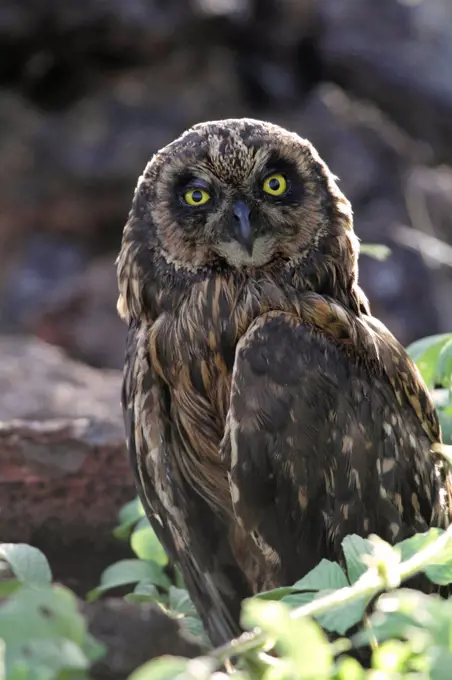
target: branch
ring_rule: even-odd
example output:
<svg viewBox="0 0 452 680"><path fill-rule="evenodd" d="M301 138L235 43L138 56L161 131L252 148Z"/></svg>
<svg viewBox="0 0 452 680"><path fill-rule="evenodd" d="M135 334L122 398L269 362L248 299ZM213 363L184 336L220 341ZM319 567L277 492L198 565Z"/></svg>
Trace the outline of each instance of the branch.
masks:
<svg viewBox="0 0 452 680"><path fill-rule="evenodd" d="M415 228L411 228L401 224L399 224L394 227L392 234L393 240L400 245L412 250L419 252L423 258L428 260L428 265L432 262L452 268L452 246L432 235L419 230Z"/></svg>

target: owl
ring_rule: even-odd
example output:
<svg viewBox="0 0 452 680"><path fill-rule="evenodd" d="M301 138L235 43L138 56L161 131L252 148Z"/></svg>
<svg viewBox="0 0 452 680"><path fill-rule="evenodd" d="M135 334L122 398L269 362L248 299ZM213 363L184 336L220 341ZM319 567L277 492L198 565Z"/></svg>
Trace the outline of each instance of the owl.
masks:
<svg viewBox="0 0 452 680"><path fill-rule="evenodd" d="M221 644L240 632L241 600L266 589L294 583L324 558L342 562L341 543L346 534L377 534L392 544L431 526L447 526L450 516L450 477L430 448L441 439L440 426L426 386L411 359L386 327L371 315L367 299L358 284L358 240L354 233L351 207L325 163L307 140L274 124L250 119L231 119L195 125L153 156L138 181L117 261L119 292L118 309L128 328L122 403L129 451L139 495L149 519L164 547L180 568L187 587L213 644Z"/></svg>

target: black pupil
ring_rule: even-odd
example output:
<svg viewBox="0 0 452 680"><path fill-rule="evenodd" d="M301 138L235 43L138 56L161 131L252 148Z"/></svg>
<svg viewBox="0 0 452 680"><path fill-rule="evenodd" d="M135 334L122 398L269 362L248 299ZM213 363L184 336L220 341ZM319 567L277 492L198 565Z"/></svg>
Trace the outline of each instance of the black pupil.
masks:
<svg viewBox="0 0 452 680"><path fill-rule="evenodd" d="M202 201L203 196L201 191L200 190L196 190L192 192L192 200L197 203L201 201Z"/></svg>
<svg viewBox="0 0 452 680"><path fill-rule="evenodd" d="M280 183L279 179L275 178L272 178L269 182L269 188L273 191L277 191L280 187Z"/></svg>

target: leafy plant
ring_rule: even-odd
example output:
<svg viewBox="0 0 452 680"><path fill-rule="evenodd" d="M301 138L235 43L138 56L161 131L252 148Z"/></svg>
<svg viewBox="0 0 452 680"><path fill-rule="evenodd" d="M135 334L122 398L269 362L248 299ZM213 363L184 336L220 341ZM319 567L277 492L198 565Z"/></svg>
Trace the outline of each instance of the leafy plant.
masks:
<svg viewBox="0 0 452 680"><path fill-rule="evenodd" d="M187 591L183 586L182 578L176 568L169 569L169 560L155 533L144 514L140 501L136 498L124 506L119 513L119 524L114 531L114 535L121 540L128 540L136 558L120 561L110 566L103 572L99 586L88 593L87 598L92 601L109 591L119 587L134 586L133 590L124 596L127 601L133 603L141 603L152 602L159 606L169 615L179 619L182 627L188 635L193 635L208 648L210 646L201 622Z"/></svg>
<svg viewBox="0 0 452 680"><path fill-rule="evenodd" d="M411 344L407 350L416 364L423 378L431 392L441 425L444 443L448 445L452 444L452 333L446 333L423 338Z"/></svg>
<svg viewBox="0 0 452 680"><path fill-rule="evenodd" d="M0 604L0 638L3 642L2 662L3 666L3 676L0 669L0 677L10 680L57 680L82 680L89 677L87 673L93 661L101 658L105 648L95 641L87 630L84 619L78 610L75 596L66 588L51 583L52 577L50 567L44 555L36 548L22 544L0 544L0 565L5 578L0 583L0 596L7 599Z"/></svg>
<svg viewBox="0 0 452 680"><path fill-rule="evenodd" d="M390 256L391 252L390 248L385 245L381 244L362 243L360 246L360 253L371 257L374 259L381 261L385 261Z"/></svg>
<svg viewBox="0 0 452 680"><path fill-rule="evenodd" d="M277 589L245 601L243 607L242 624L251 631L198 659L184 661L180 658L152 661L131 676L131 680L164 680L198 678L219 680L218 670L234 658L238 659L231 675L238 680L378 680L402 678L444 680L449 679L452 660L452 602L399 587L403 581L424 571L435 584L452 583L452 530L431 529L393 547L376 537L366 540L353 536L346 537L343 544L348 576L339 566L325 560L291 588ZM366 627L349 639L338 638L331 644L319 624L328 630L346 630L361 620L365 604L381 592L393 590L378 599ZM373 644L372 669L366 669L349 653L367 644ZM300 602L294 598L299 594L309 593L309 598Z"/></svg>
<svg viewBox="0 0 452 680"><path fill-rule="evenodd" d="M171 586L171 581L164 569L168 563L168 558L147 519L139 499L135 498L124 506L119 513L119 523L113 533L119 540L129 540L137 559L130 559L122 560L110 566L102 573L100 585L88 593L87 599L93 601L97 599L105 592L123 586L135 585L134 591L125 598L132 602L151 601L158 601L164 603L167 599L165 595Z"/></svg>

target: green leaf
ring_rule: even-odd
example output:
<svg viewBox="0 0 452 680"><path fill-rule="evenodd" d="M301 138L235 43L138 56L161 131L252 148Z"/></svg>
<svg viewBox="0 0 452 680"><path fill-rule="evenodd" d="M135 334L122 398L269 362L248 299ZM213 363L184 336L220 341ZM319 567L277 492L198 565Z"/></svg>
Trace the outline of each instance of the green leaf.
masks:
<svg viewBox="0 0 452 680"><path fill-rule="evenodd" d="M142 518L133 532L131 538L131 546L138 558L145 560L151 560L164 567L168 562L168 557L164 549L158 539L154 531L148 522L146 518Z"/></svg>
<svg viewBox="0 0 452 680"><path fill-rule="evenodd" d="M432 645L428 651L427 655L429 658L430 664L430 676L431 680L450 680L452 664L452 655L448 650L439 648Z"/></svg>
<svg viewBox="0 0 452 680"><path fill-rule="evenodd" d="M26 544L12 544L2 543L0 546L0 556L9 564L11 569L18 580L29 585L39 586L51 584L52 579L52 574L47 560L41 551L34 547Z"/></svg>
<svg viewBox="0 0 452 680"><path fill-rule="evenodd" d="M449 388L451 386L452 372L452 335L450 339L442 345L437 361L436 376L436 382L439 384Z"/></svg>
<svg viewBox="0 0 452 680"><path fill-rule="evenodd" d="M414 555L431 544L445 532L441 529L437 528L432 528L425 532L416 534L412 537L404 540L395 546L400 552L402 561L405 561L409 559Z"/></svg>
<svg viewBox="0 0 452 680"><path fill-rule="evenodd" d="M124 596L123 600L130 604L137 605L142 604L146 604L151 602L155 602L157 604L161 604L158 594L153 597L148 596L141 594L129 593Z"/></svg>
<svg viewBox="0 0 452 680"><path fill-rule="evenodd" d="M380 261L385 261L391 254L391 249L385 245L381 244L362 243L360 246L360 253L368 256Z"/></svg>
<svg viewBox="0 0 452 680"><path fill-rule="evenodd" d="M136 531L147 528L152 528L151 524L146 516L139 518L134 528Z"/></svg>
<svg viewBox="0 0 452 680"><path fill-rule="evenodd" d="M291 594L297 592L297 588L291 586L286 587L281 587L273 589L268 591L264 591L255 595L254 597L265 600L276 600L274 601L280 600L285 597Z"/></svg>
<svg viewBox="0 0 452 680"><path fill-rule="evenodd" d="M118 513L119 525L114 529L113 534L117 539L125 539L129 537L132 528L141 518L145 517L144 509L138 497L124 505Z"/></svg>
<svg viewBox="0 0 452 680"><path fill-rule="evenodd" d="M405 664L411 653L410 646L403 642L398 640L389 640L374 650L372 658L372 667L378 670L394 673L400 672L405 669Z"/></svg>
<svg viewBox="0 0 452 680"><path fill-rule="evenodd" d="M447 585L452 582L452 538L446 544L442 551L438 554L425 566L424 571L430 580L437 585ZM444 532L441 528L431 528L430 530L421 534L417 534L411 538L403 541L396 546L401 552L402 560L406 560L437 540Z"/></svg>
<svg viewBox="0 0 452 680"><path fill-rule="evenodd" d="M347 573L351 584L358 580L361 575L367 571L368 567L363 563L362 558L365 555L375 555L375 549L371 541L354 534L346 536L342 542L342 546L347 566Z"/></svg>
<svg viewBox="0 0 452 680"><path fill-rule="evenodd" d="M210 645L202 623L198 615L195 607L186 589L179 588L171 586L169 590L168 607L170 615L177 615L181 626L188 634L197 638L209 647Z"/></svg>
<svg viewBox="0 0 452 680"><path fill-rule="evenodd" d="M159 603L161 600L161 596L158 590L155 585L145 580L139 582L135 587L134 591L124 596L124 599L128 602L135 604L137 603L154 602Z"/></svg>
<svg viewBox="0 0 452 680"><path fill-rule="evenodd" d="M61 586L44 586L38 589L30 586L24 585L6 600L2 604L0 608L0 637L8 645L21 644L25 641L33 639L56 638L65 638L82 647L86 634L86 627L85 622L78 610L76 597L69 590Z"/></svg>
<svg viewBox="0 0 452 680"><path fill-rule="evenodd" d="M320 563L305 576L294 584L294 588L298 590L313 590L338 589L349 585L346 577L343 571L339 565L326 559L322 559Z"/></svg>
<svg viewBox="0 0 452 680"><path fill-rule="evenodd" d="M437 372L437 364L440 353L442 349L452 338L452 334L446 333L423 338L415 342L408 346L407 350L411 357L417 365L421 373L424 380L429 388L433 388L435 383Z"/></svg>
<svg viewBox="0 0 452 680"><path fill-rule="evenodd" d="M103 593L113 588L133 584L145 580L153 584L166 589L170 588L171 582L162 570L160 566L153 562L135 559L126 559L113 564L104 571L101 577L101 582L99 586L87 594L87 599L90 601L96 600Z"/></svg>
<svg viewBox="0 0 452 680"><path fill-rule="evenodd" d="M282 596L281 603L293 607L298 607L326 594L348 586L349 582L340 566L337 563L324 559L303 578L295 583L291 593ZM364 600L359 600L358 602L342 606L316 618L325 629L343 634L352 626L362 619L366 604ZM350 541L344 541L346 546L352 573L358 572L360 565L358 561L359 549L365 549L370 550L369 546L358 537L350 537ZM317 592L293 592L297 590L306 591L319 591Z"/></svg>
<svg viewBox="0 0 452 680"><path fill-rule="evenodd" d="M335 607L328 611L320 615L315 617L319 624L328 631L343 635L351 628L358 623L362 621L367 605L367 599L364 597L349 603ZM317 593L315 599L322 597L334 591L325 590Z"/></svg>
<svg viewBox="0 0 452 680"><path fill-rule="evenodd" d="M446 407L448 408L437 407L437 412L441 427L442 433L442 437L444 444L451 445L452 443L452 416L450 406Z"/></svg>
<svg viewBox="0 0 452 680"><path fill-rule="evenodd" d="M145 517L145 513L142 505L138 497L137 497L132 500L124 505L120 510L118 514L118 517L121 524L132 522L137 522L140 518Z"/></svg>
<svg viewBox="0 0 452 680"><path fill-rule="evenodd" d="M303 605L313 601L319 591L310 591L308 592L300 592L292 593L288 595L283 597L280 601L284 604L288 605L292 608L296 608Z"/></svg>
<svg viewBox="0 0 452 680"><path fill-rule="evenodd" d="M316 621L325 629L330 632L335 632L342 635L353 626L361 621L365 612L367 602L363 597L358 600L351 603L336 607L330 611L315 617ZM306 592L288 595L281 600L282 604L286 604L292 608L296 608L322 597L334 591L335 590L322 590L315 592Z"/></svg>
<svg viewBox="0 0 452 680"><path fill-rule="evenodd" d="M7 677L17 669L23 667L28 667L31 672L27 677L32 678L41 678L56 679L61 672L66 670L87 670L90 664L80 647L71 641L60 638L52 638L47 640L37 639L28 639L18 644L14 644L6 646L5 665Z"/></svg>
<svg viewBox="0 0 452 680"><path fill-rule="evenodd" d="M197 642L202 644L207 649L211 648L211 644L207 636L202 623L199 617L191 616L185 616L180 619L180 624L183 630L190 636L196 638Z"/></svg>
<svg viewBox="0 0 452 680"><path fill-rule="evenodd" d="M170 610L184 615L197 616L197 611L187 591L187 590L171 586L169 590L169 608Z"/></svg>
<svg viewBox="0 0 452 680"><path fill-rule="evenodd" d="M332 666L332 651L323 632L313 621L305 618L295 619L290 617L290 609L281 602L260 600L256 598L245 600L242 611L242 624L248 628L258 626L276 642L277 649L291 661L297 678L323 680L329 677Z"/></svg>
<svg viewBox="0 0 452 680"><path fill-rule="evenodd" d="M175 680L179 676L186 671L189 660L179 657L167 657L148 662L142 666L131 674L127 680Z"/></svg>
<svg viewBox="0 0 452 680"><path fill-rule="evenodd" d="M447 585L452 583L452 548L450 540L447 552L446 553L434 560L434 562L425 567L425 572L428 578L434 583L438 585Z"/></svg>
<svg viewBox="0 0 452 680"><path fill-rule="evenodd" d="M339 663L337 673L337 680L365 680L366 675L364 670L361 665L358 661L350 657L347 657L342 659Z"/></svg>
<svg viewBox="0 0 452 680"><path fill-rule="evenodd" d="M424 337L412 343L406 348L413 361L417 362L427 350L433 347L436 347L438 351L438 356L442 346L452 338L452 333L444 333Z"/></svg>
<svg viewBox="0 0 452 680"><path fill-rule="evenodd" d="M9 580L0 581L0 599L6 597L10 595L23 585L19 580L15 579L7 579ZM1 679L1 674L0 677Z"/></svg>
<svg viewBox="0 0 452 680"><path fill-rule="evenodd" d="M380 596L375 603L375 609L370 618L371 629L362 631L355 636L352 641L355 645L367 644L374 636L379 642L392 638L406 638L412 641L419 638L420 634L435 638L439 642L442 638L449 645L449 627L452 620L452 602L433 596L428 596L423 593L406 588L402 588Z"/></svg>

